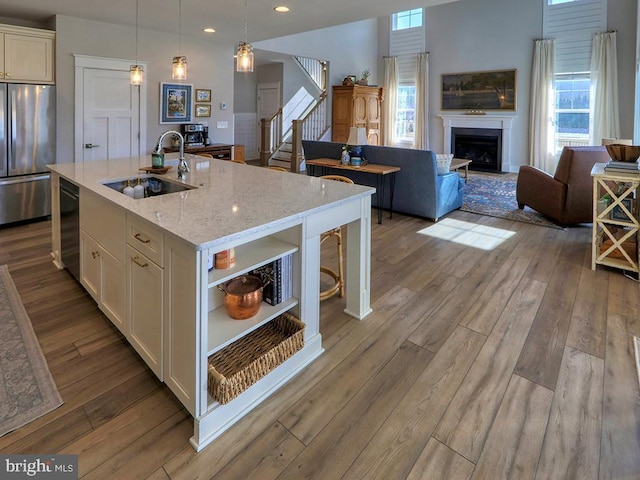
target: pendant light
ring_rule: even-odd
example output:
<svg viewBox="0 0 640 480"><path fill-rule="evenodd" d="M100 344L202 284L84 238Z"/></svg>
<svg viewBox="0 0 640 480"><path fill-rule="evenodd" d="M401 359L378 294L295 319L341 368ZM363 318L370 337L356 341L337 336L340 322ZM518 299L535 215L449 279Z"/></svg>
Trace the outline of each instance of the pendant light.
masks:
<svg viewBox="0 0 640 480"><path fill-rule="evenodd" d="M130 66L130 85L142 85L144 81L144 75L143 66L138 64L138 32L139 24L138 20L139 12L139 0L136 0L136 24L135 41L136 47L135 58L136 64Z"/></svg>
<svg viewBox="0 0 640 480"><path fill-rule="evenodd" d="M173 80L187 80L187 61L186 56L181 56L181 22L182 4L182 0L179 0L179 41L178 56L173 57L172 76Z"/></svg>
<svg viewBox="0 0 640 480"><path fill-rule="evenodd" d="M245 0L244 32L244 41L239 43L236 52L236 72L253 72L254 60L253 47L247 42L247 0Z"/></svg>

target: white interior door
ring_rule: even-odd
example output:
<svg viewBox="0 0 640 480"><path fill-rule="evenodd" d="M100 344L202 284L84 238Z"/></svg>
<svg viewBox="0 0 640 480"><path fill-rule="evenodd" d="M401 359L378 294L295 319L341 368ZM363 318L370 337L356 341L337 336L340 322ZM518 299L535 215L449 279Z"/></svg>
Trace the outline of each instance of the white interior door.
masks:
<svg viewBox="0 0 640 480"><path fill-rule="evenodd" d="M129 80L129 67L132 61L124 60L103 59L98 57L76 56L76 136L75 161L92 161L128 157L136 157L145 152L146 132L146 85L132 87Z"/></svg>
<svg viewBox="0 0 640 480"><path fill-rule="evenodd" d="M84 150L83 161L103 160L107 159L129 157L138 155L139 104L137 87L130 85L129 72L109 70L86 69L84 77L84 136L83 140Z"/></svg>
<svg viewBox="0 0 640 480"><path fill-rule="evenodd" d="M280 82L272 82L270 83L259 83L257 86L257 138L260 139L260 123L262 118L270 119L275 115L281 106ZM257 145L261 145L259 141ZM259 146L257 150L261 150Z"/></svg>

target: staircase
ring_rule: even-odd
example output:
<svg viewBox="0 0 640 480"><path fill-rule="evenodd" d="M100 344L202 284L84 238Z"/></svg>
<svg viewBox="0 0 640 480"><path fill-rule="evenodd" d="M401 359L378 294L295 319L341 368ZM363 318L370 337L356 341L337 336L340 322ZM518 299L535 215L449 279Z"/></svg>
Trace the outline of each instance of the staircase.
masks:
<svg viewBox="0 0 640 480"><path fill-rule="evenodd" d="M320 93L316 98L302 87L291 100L270 119L262 119L261 124L261 165L268 165L281 166L293 172L299 172L303 157L302 148L302 140L318 140L326 133L329 128L327 117L326 70L326 62L304 57L295 57L298 64L319 89Z"/></svg>

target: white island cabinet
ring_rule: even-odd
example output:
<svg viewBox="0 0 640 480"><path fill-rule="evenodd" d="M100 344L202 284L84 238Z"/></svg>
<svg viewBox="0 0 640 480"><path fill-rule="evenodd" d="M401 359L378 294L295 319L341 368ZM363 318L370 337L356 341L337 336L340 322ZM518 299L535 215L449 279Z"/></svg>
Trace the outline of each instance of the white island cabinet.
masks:
<svg viewBox="0 0 640 480"><path fill-rule="evenodd" d="M138 169L150 163L148 158L133 158L81 164L52 164L52 252L55 264L62 268L58 192L59 178L64 177L80 187L81 218L93 218L92 210L107 211L117 220L117 229L90 238L92 248L109 253L122 268L122 276L127 280L111 288L112 277L99 274L97 265L88 269L94 283L83 282L100 307L116 323L108 307L91 285L101 281L105 292L124 292L125 303L118 326L154 372L174 393L194 417L193 447L199 451L323 352L319 328L320 234L343 224L348 227L346 312L360 320L370 313L370 241L372 188L187 155L191 171L182 181L170 172L163 179L196 188L150 198L132 199L104 185L106 181L132 178L139 175ZM208 357L286 312L292 314L306 324L303 348L228 403L220 404L208 395ZM233 278L287 255L292 255L292 297L274 307L263 302L257 315L247 320L233 320L226 314L223 294L218 287ZM236 263L231 269L207 271L208 256L235 247Z"/></svg>

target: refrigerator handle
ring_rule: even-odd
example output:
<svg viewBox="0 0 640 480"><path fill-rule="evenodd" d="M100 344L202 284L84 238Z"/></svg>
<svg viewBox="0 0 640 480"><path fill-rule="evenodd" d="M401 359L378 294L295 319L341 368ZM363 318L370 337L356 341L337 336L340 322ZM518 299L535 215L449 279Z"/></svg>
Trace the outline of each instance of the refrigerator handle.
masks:
<svg viewBox="0 0 640 480"><path fill-rule="evenodd" d="M10 165L11 170L16 168L15 154L17 121L16 114L16 97L15 99L16 91L11 91L10 127L9 135L11 140L10 143L10 148L8 153Z"/></svg>
<svg viewBox="0 0 640 480"><path fill-rule="evenodd" d="M28 182L32 182L46 180L50 178L50 174L46 174L36 175L31 175L19 177L0 179L0 186L12 185L17 184L23 184Z"/></svg>

